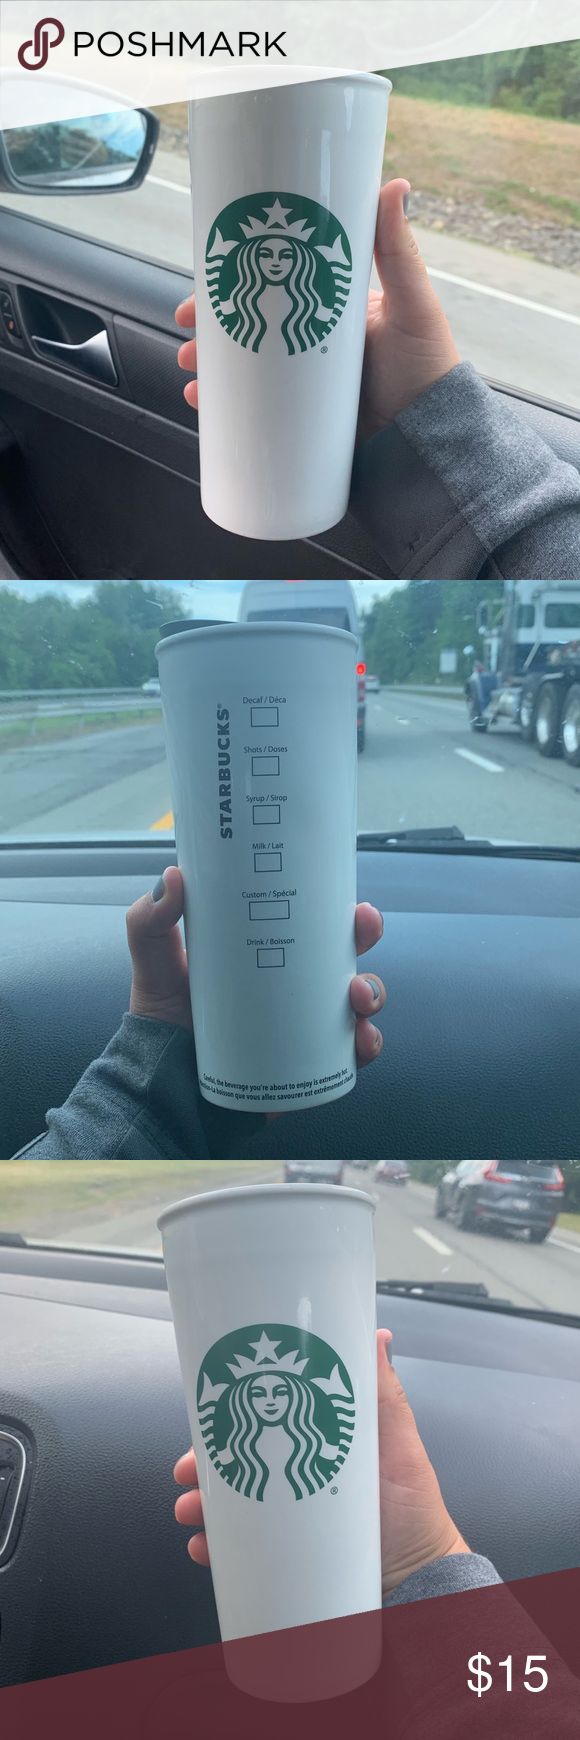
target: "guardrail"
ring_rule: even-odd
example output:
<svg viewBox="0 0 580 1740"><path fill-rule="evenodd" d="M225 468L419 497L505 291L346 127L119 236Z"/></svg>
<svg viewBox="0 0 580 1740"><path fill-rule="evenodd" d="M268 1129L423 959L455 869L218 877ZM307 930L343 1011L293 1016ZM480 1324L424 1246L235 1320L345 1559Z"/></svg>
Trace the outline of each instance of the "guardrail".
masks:
<svg viewBox="0 0 580 1740"><path fill-rule="evenodd" d="M442 684L429 685L409 684L384 685L386 692L405 694L410 694L430 696L440 696L457 699L465 699L465 686L446 686Z"/></svg>
<svg viewBox="0 0 580 1740"><path fill-rule="evenodd" d="M160 696L144 694L142 689L121 689L6 690L0 691L0 719L23 720L40 716L73 715L89 712L120 711L153 706L161 706Z"/></svg>

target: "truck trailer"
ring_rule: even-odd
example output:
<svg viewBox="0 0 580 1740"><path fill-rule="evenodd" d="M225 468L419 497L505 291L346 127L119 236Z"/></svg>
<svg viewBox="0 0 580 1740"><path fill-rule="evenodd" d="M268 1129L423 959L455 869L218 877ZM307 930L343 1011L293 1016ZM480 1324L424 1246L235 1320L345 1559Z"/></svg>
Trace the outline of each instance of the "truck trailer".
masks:
<svg viewBox="0 0 580 1740"><path fill-rule="evenodd" d="M505 581L503 601L479 606L478 627L482 651L465 686L471 729L476 732L486 732L501 720L509 720L543 756L552 757L561 754L574 767L580 766L580 584L568 582Z"/></svg>

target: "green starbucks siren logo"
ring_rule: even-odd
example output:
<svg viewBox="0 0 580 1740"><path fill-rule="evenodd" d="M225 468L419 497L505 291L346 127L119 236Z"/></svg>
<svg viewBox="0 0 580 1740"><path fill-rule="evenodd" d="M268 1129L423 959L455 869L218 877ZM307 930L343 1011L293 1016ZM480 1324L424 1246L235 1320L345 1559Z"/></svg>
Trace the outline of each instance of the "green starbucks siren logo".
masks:
<svg viewBox="0 0 580 1740"><path fill-rule="evenodd" d="M206 247L206 273L209 294L215 314L230 336L243 347L258 353L267 330L273 327L290 357L314 347L335 327L348 298L352 272L352 254L347 234L333 214L309 198L267 191L234 201L221 212L211 228Z"/></svg>
<svg viewBox="0 0 580 1740"><path fill-rule="evenodd" d="M297 1501L319 1492L338 1474L348 1454L355 1426L355 1405L352 1385L346 1368L333 1349L316 1335L282 1324L254 1324L224 1336L211 1347L200 1368L197 1387L197 1404L202 1434L212 1462L224 1480L238 1493L262 1501L269 1486L273 1498L282 1481L288 1483Z"/></svg>

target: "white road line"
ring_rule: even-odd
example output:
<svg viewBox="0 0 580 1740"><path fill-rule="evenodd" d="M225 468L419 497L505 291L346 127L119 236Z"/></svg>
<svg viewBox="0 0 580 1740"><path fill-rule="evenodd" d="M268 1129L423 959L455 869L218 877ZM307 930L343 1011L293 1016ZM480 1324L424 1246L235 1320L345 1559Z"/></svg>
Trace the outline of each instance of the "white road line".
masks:
<svg viewBox="0 0 580 1740"><path fill-rule="evenodd" d="M457 747L454 751L456 755L480 767L488 772L495 773L504 773L504 768L500 765L471 751Z"/></svg>
<svg viewBox="0 0 580 1740"><path fill-rule="evenodd" d="M415 1227L413 1230L416 1236L419 1238L438 1254L444 1256L450 1256L453 1254L452 1250L434 1235L427 1230L421 1227Z"/></svg>
<svg viewBox="0 0 580 1740"><path fill-rule="evenodd" d="M480 283L446 271L427 267L430 276L477 292L547 316L580 326L580 316L510 293Z"/></svg>
<svg viewBox="0 0 580 1740"><path fill-rule="evenodd" d="M189 185L177 184L171 181L159 177L148 175L147 180L149 185L156 185L166 189L190 196L191 196L191 189Z"/></svg>
<svg viewBox="0 0 580 1740"><path fill-rule="evenodd" d="M548 1242L550 1246L555 1246L576 1254L580 1257L580 1244L576 1245L568 1242L562 1239L550 1236Z"/></svg>

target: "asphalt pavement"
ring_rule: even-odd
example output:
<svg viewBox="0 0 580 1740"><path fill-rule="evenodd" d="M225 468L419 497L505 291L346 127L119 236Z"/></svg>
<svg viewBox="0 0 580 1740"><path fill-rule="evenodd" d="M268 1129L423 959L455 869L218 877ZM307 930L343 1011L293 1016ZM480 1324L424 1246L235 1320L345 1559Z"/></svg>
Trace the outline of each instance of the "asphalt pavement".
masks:
<svg viewBox="0 0 580 1740"><path fill-rule="evenodd" d="M376 1202L375 1236L378 1280L407 1280L484 1283L491 1297L506 1300L523 1308L552 1310L580 1315L580 1238L569 1232L555 1231L544 1246L531 1245L524 1234L515 1237L467 1232L434 1217L435 1189L413 1180L403 1188L376 1183L374 1165L365 1172L346 1166L345 1183L370 1191ZM68 1243L159 1252L161 1247L156 1225L159 1203L139 1199L139 1185L135 1185L135 1204L121 1208L107 1207L101 1190L98 1201L80 1215L69 1214L52 1236ZM281 1182L283 1168L265 1163L259 1182ZM241 1161L239 1183L256 1181L256 1174L247 1174ZM158 1179L162 1186L163 1166L159 1166Z"/></svg>
<svg viewBox="0 0 580 1740"><path fill-rule="evenodd" d="M412 226L462 355L487 376L535 395L578 409L580 396L580 275L460 238ZM21 211L48 224L83 235L181 271L193 278L193 248L189 164L186 155L157 151L152 170L141 187L133 192L70 197L37 197L2 194L1 206Z"/></svg>
<svg viewBox="0 0 580 1740"><path fill-rule="evenodd" d="M506 721L485 736L471 734L463 700L385 690L367 698L367 743L359 762L359 829L364 830L457 826L468 836L524 844L577 847L580 843L580 772L561 761L543 759ZM29 745L0 752L0 834L10 837L104 832L141 833L172 831L171 803L161 724L152 723L87 733L55 744Z"/></svg>

